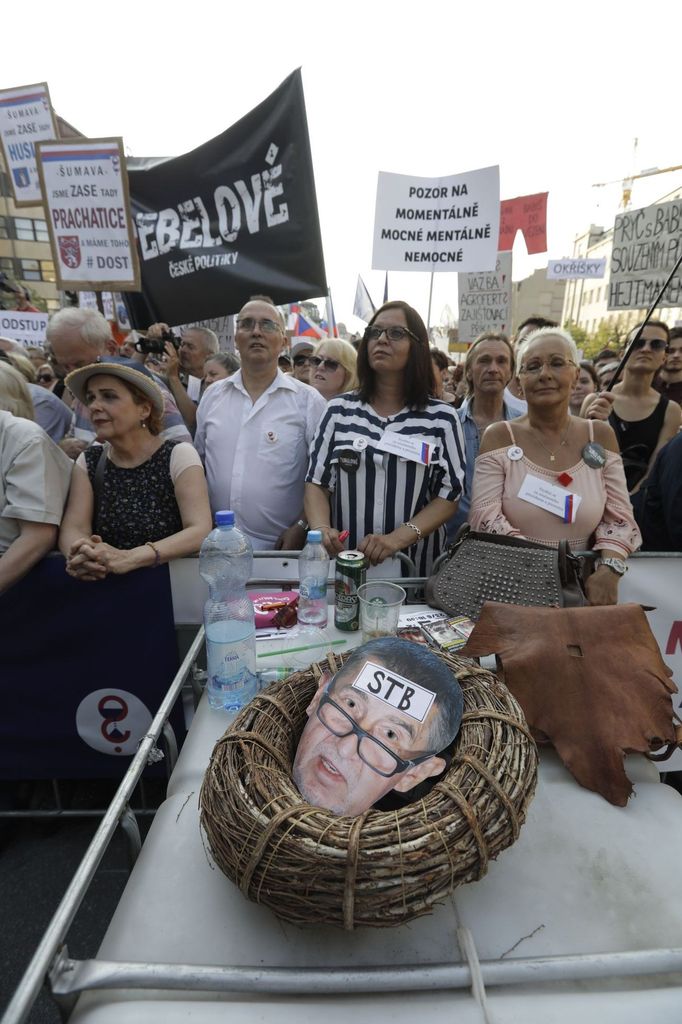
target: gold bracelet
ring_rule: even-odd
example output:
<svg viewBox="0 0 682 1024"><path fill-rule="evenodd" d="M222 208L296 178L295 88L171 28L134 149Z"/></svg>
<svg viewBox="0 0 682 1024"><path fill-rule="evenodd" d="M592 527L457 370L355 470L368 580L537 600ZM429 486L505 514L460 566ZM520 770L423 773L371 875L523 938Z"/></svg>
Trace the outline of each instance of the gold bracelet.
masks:
<svg viewBox="0 0 682 1024"><path fill-rule="evenodd" d="M419 541L423 541L423 533L419 526L414 523L410 521L402 523L402 526L406 526L412 529L417 535Z"/></svg>
<svg viewBox="0 0 682 1024"><path fill-rule="evenodd" d="M160 562L160 554L157 548L153 542L147 541L149 542L145 542L145 546L150 546L154 552L155 556L155 560L152 567L155 568L159 566Z"/></svg>

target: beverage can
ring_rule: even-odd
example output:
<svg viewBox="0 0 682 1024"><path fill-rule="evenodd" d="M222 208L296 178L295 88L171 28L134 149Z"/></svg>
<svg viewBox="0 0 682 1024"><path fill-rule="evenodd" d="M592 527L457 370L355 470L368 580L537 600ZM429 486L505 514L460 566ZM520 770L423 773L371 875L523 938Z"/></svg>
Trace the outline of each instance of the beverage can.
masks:
<svg viewBox="0 0 682 1024"><path fill-rule="evenodd" d="M359 551L344 551L337 556L335 571L335 608L334 623L337 629L344 631L356 631L359 627L359 603L357 593L358 587L366 581L367 561L363 553Z"/></svg>

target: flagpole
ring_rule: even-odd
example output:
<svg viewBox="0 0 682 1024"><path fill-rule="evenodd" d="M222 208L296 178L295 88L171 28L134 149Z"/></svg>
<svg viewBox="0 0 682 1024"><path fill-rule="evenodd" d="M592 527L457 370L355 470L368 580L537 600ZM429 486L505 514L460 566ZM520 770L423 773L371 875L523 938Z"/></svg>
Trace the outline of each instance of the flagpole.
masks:
<svg viewBox="0 0 682 1024"><path fill-rule="evenodd" d="M429 302L428 300L427 328L427 330L430 330L430 324L432 301L432 297L434 277L434 273L432 270L430 277Z"/></svg>
<svg viewBox="0 0 682 1024"><path fill-rule="evenodd" d="M326 303L327 323L329 336L333 338L337 335L335 318L334 315L332 297L330 288L328 288L326 299Z"/></svg>

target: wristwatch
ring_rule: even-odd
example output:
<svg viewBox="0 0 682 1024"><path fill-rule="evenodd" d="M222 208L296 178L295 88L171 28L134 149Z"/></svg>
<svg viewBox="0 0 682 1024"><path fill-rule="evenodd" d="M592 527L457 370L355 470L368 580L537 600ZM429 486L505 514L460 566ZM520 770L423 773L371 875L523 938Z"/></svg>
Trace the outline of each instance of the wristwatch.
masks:
<svg viewBox="0 0 682 1024"><path fill-rule="evenodd" d="M611 570L619 576L623 576L628 571L628 567L625 561L621 559L608 557L610 558L601 558L597 560L596 566L605 565Z"/></svg>
<svg viewBox="0 0 682 1024"><path fill-rule="evenodd" d="M310 528L307 521L303 519L299 519L295 524L295 526L297 526L306 531Z"/></svg>

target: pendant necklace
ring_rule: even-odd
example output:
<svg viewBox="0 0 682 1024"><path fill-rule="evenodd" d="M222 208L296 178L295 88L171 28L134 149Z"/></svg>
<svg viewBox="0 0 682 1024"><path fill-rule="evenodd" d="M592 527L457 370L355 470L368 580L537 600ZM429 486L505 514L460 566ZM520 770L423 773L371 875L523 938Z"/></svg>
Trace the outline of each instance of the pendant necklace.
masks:
<svg viewBox="0 0 682 1024"><path fill-rule="evenodd" d="M551 463L556 461L556 455L560 450L560 449L566 445L567 439L571 424L570 419L567 427L557 449L553 451L548 448L539 438L536 438L543 449L549 454ZM535 434L535 428L530 428L533 429Z"/></svg>

